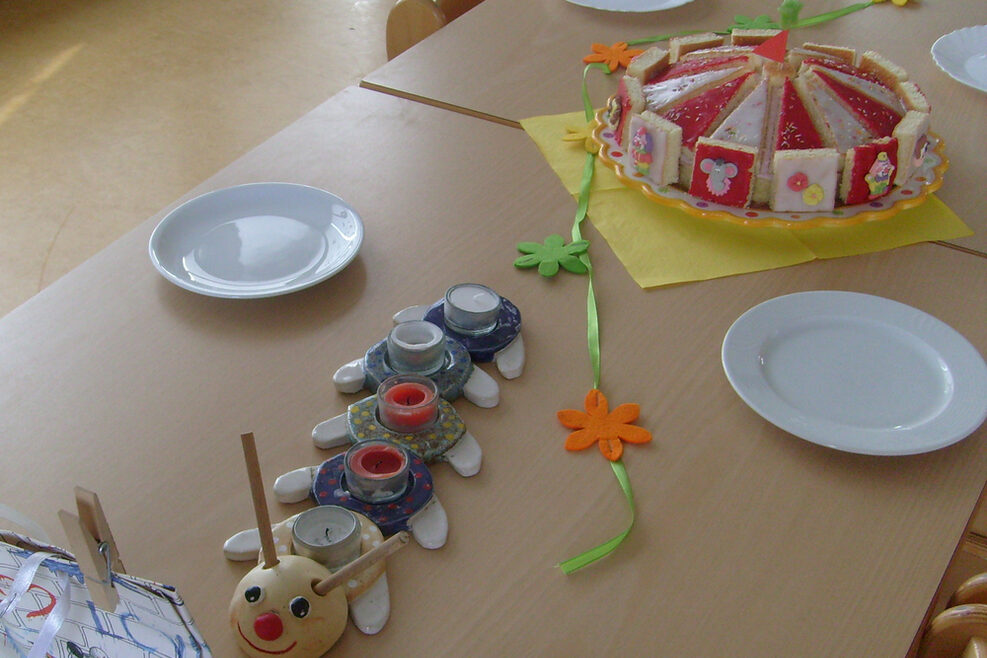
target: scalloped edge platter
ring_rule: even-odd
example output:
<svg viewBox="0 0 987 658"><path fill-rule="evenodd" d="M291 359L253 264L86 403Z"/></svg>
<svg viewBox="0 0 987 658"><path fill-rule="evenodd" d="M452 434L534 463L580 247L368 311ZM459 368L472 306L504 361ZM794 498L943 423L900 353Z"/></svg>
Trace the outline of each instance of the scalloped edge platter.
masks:
<svg viewBox="0 0 987 658"><path fill-rule="evenodd" d="M627 170L622 162L623 151L614 139L614 134L604 120L605 107L595 113L592 137L599 147L599 158L614 171L621 182L628 187L639 191L652 201L681 210L696 217L725 221L750 227L771 227L795 229L825 227L845 227L889 218L901 211L921 204L926 197L942 185L943 175L949 164L942 139L930 132L929 137L934 147L927 152L925 160L905 185L895 187L891 193L870 203L838 207L833 211L814 213L779 212L760 207L740 208L707 202L673 186L658 186Z"/></svg>
<svg viewBox="0 0 987 658"><path fill-rule="evenodd" d="M936 40L930 51L937 66L955 80L980 91L987 92L987 25L979 25L959 29L945 35Z"/></svg>

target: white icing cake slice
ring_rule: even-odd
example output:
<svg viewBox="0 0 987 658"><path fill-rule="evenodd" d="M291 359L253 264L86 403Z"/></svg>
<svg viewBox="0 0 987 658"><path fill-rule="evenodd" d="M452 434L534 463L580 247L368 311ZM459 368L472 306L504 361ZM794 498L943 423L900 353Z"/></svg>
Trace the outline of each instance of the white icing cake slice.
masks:
<svg viewBox="0 0 987 658"><path fill-rule="evenodd" d="M757 86L720 125L711 136L713 139L755 147L759 147L763 138L768 99L768 82L763 78Z"/></svg>
<svg viewBox="0 0 987 658"><path fill-rule="evenodd" d="M828 131L835 142L836 148L842 153L873 138L870 133L852 113L839 101L827 91L826 86L814 75L805 76L811 97L827 125Z"/></svg>
<svg viewBox="0 0 987 658"><path fill-rule="evenodd" d="M826 68L825 72L832 77L845 84L878 101L902 114L907 110L896 93L887 87L874 81L848 74L838 70Z"/></svg>
<svg viewBox="0 0 987 658"><path fill-rule="evenodd" d="M703 71L695 74L673 78L650 84L644 85L642 89L645 99L646 108L654 112L668 105L704 89L712 83L725 79L741 71L742 67Z"/></svg>

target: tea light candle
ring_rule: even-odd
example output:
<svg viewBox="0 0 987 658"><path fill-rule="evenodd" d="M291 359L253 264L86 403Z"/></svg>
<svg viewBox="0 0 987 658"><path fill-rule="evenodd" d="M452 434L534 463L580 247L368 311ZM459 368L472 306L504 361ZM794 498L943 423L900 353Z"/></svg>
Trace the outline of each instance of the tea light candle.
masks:
<svg viewBox="0 0 987 658"><path fill-rule="evenodd" d="M444 365L446 350L445 336L440 327L426 321L410 321L400 323L393 328L387 337L387 356L390 366L399 373L413 373L427 375L437 371Z"/></svg>
<svg viewBox="0 0 987 658"><path fill-rule="evenodd" d="M428 427L434 423L438 415L439 398L437 385L431 379L418 375L395 375L383 381L377 389L377 409L380 422L395 432L412 433Z"/></svg>
<svg viewBox="0 0 987 658"><path fill-rule="evenodd" d="M445 295L443 306L444 316L446 325L455 332L466 335L473 336L489 333L496 328L501 308L501 297L491 289L483 285L469 283L455 285L448 289Z"/></svg>
<svg viewBox="0 0 987 658"><path fill-rule="evenodd" d="M408 486L408 474L410 463L409 455L402 447L386 441L364 441L353 445L346 453L344 459L344 474L349 492L359 500L369 503L380 503L392 501L403 495Z"/></svg>
<svg viewBox="0 0 987 658"><path fill-rule="evenodd" d="M321 563L331 570L338 569L361 555L361 524L352 512L342 507L327 504L307 510L298 516L292 528L292 542L295 553L314 560Z"/></svg>

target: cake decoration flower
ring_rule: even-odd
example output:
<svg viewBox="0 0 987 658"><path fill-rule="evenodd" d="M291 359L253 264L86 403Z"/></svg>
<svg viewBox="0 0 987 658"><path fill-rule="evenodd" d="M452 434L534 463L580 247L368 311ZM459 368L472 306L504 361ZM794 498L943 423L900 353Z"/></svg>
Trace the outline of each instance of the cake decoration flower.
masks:
<svg viewBox="0 0 987 658"><path fill-rule="evenodd" d="M612 74L619 67L627 67L632 59L644 51L640 49L628 48L628 42L618 42L610 46L599 43L593 43L591 47L593 51L593 53L584 57L583 62L588 64L595 63L604 63Z"/></svg>
<svg viewBox="0 0 987 658"><path fill-rule="evenodd" d="M798 172L788 177L787 184L788 188L793 191L801 191L807 188L809 184L808 178L806 174L802 172Z"/></svg>
<svg viewBox="0 0 987 658"><path fill-rule="evenodd" d="M559 270L560 266L571 273L580 274L585 274L589 270L579 257L588 250L589 242L585 240L578 240L566 245L562 236L554 234L547 237L543 243L531 242L522 242L517 245L518 250L526 255L517 258L514 262L515 267L522 268L529 268L537 266L539 274L546 277L553 277Z"/></svg>
<svg viewBox="0 0 987 658"><path fill-rule="evenodd" d="M587 153L596 153L598 147L597 146L591 135L591 124L586 124L581 126L573 126L569 125L565 126L566 134L562 137L563 141L572 142L582 142Z"/></svg>
<svg viewBox="0 0 987 658"><path fill-rule="evenodd" d="M804 203L809 206L815 206L822 202L825 197L825 192L821 185L814 183L802 191L803 204Z"/></svg>
<svg viewBox="0 0 987 658"><path fill-rule="evenodd" d="M623 403L610 412L607 399L602 392L594 388L589 391L584 402L586 412L568 409L557 412L558 419L565 427L576 430L569 434L565 442L565 449L572 451L581 450L597 443L602 454L612 462L620 459L623 451L623 440L632 443L645 443L651 440L651 433L643 428L631 424L638 418L640 411L639 405L635 403Z"/></svg>

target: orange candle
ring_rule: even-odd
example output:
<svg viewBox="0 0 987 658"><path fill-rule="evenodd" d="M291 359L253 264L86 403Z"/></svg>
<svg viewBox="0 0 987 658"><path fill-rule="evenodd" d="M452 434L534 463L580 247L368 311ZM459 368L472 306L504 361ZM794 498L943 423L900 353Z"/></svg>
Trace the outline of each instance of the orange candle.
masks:
<svg viewBox="0 0 987 658"><path fill-rule="evenodd" d="M432 425L437 418L439 399L437 387L433 381L427 378L415 375L395 375L382 382L378 389L377 407L380 421L388 428L396 432L411 433L424 429Z"/></svg>

